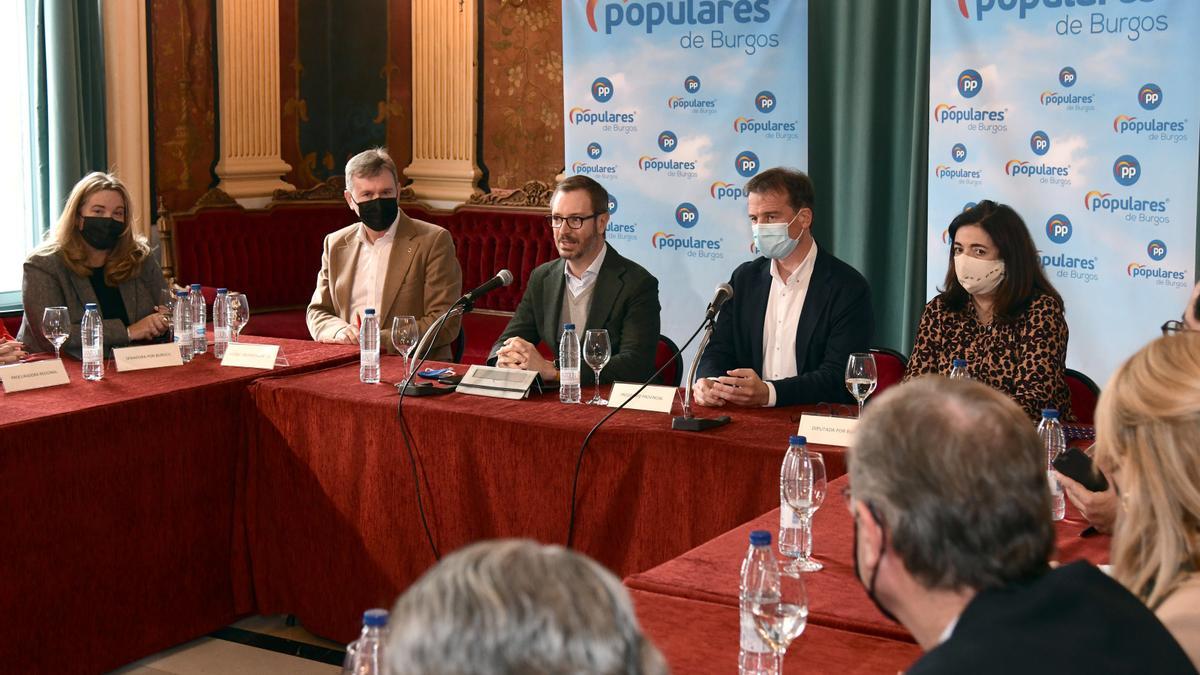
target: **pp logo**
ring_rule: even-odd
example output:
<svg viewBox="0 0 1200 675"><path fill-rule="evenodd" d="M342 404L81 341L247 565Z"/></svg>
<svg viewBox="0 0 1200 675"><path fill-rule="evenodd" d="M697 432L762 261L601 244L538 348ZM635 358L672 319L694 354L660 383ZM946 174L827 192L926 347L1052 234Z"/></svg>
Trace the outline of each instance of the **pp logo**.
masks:
<svg viewBox="0 0 1200 675"><path fill-rule="evenodd" d="M593 160L598 160L602 155L602 148L600 144L596 142L592 142L588 144L586 151L588 157Z"/></svg>
<svg viewBox="0 0 1200 675"><path fill-rule="evenodd" d="M956 143L952 148L951 154L954 161L960 163L966 160L967 154L967 149L965 145L961 143Z"/></svg>
<svg viewBox="0 0 1200 675"><path fill-rule="evenodd" d="M608 193L608 213L611 215L616 213L618 209L618 200L612 193Z"/></svg>
<svg viewBox="0 0 1200 675"><path fill-rule="evenodd" d="M595 100L601 103L605 103L612 99L614 92L614 88L612 83L607 77L597 77L594 81L591 87L592 94Z"/></svg>
<svg viewBox="0 0 1200 675"><path fill-rule="evenodd" d="M973 98L981 91L983 83L982 76L976 71L972 69L968 69L961 72L957 80L957 87L960 95L966 98Z"/></svg>
<svg viewBox="0 0 1200 675"><path fill-rule="evenodd" d="M1163 97L1163 93L1161 89L1158 85L1151 83L1147 83L1140 88L1138 94L1138 102L1141 107L1146 110L1153 110L1158 108L1161 104Z"/></svg>
<svg viewBox="0 0 1200 675"><path fill-rule="evenodd" d="M1064 244L1071 238L1073 230L1072 225L1068 217L1062 214L1055 214L1047 221L1046 228L1046 233L1049 240L1056 244Z"/></svg>
<svg viewBox="0 0 1200 675"><path fill-rule="evenodd" d="M742 177L748 178L754 176L757 172L759 168L759 158L751 151L742 151L735 159L735 168Z"/></svg>
<svg viewBox="0 0 1200 675"><path fill-rule="evenodd" d="M664 152L671 152L677 148L678 140L676 136L672 131L664 130L658 135L658 147Z"/></svg>
<svg viewBox="0 0 1200 675"><path fill-rule="evenodd" d="M1167 252L1167 248L1164 242L1160 240L1152 240L1147 247L1147 255L1154 261L1162 261L1166 256Z"/></svg>
<svg viewBox="0 0 1200 675"><path fill-rule="evenodd" d="M1036 155L1041 156L1046 154L1050 147L1050 140L1047 133L1041 130L1037 130L1031 135L1030 142L1031 149Z"/></svg>
<svg viewBox="0 0 1200 675"><path fill-rule="evenodd" d="M776 106L776 97L772 92L764 90L758 93L755 98L755 104L756 108L759 112L764 114L772 112Z"/></svg>
<svg viewBox="0 0 1200 675"><path fill-rule="evenodd" d="M1077 73L1072 67L1068 66L1061 69L1058 78L1061 86L1069 88L1074 85L1077 79Z"/></svg>
<svg viewBox="0 0 1200 675"><path fill-rule="evenodd" d="M701 86L701 81L696 75L689 75L684 81L684 87L685 91L691 94L699 93Z"/></svg>
<svg viewBox="0 0 1200 675"><path fill-rule="evenodd" d="M698 210L693 204L685 202L678 205L675 211L675 217L677 224L686 229L693 227L697 224L699 217Z"/></svg>
<svg viewBox="0 0 1200 675"><path fill-rule="evenodd" d="M1120 185L1128 187L1134 185L1140 177L1140 165L1137 159L1131 155L1122 155L1114 162L1113 169L1113 177Z"/></svg>

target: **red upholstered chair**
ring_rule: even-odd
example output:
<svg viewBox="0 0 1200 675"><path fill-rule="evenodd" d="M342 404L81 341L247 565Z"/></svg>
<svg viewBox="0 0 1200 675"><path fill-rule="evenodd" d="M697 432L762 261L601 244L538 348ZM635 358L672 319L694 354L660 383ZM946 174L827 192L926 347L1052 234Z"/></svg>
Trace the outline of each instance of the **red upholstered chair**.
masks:
<svg viewBox="0 0 1200 675"><path fill-rule="evenodd" d="M877 372L877 386L875 394L881 393L887 388L898 383L902 380L907 364L907 358L899 352L888 348L876 347L869 350L875 357Z"/></svg>
<svg viewBox="0 0 1200 675"><path fill-rule="evenodd" d="M20 313L13 316L0 317L0 339L11 339L19 330L22 317Z"/></svg>
<svg viewBox="0 0 1200 675"><path fill-rule="evenodd" d="M669 337L660 334L659 341L657 345L655 360L655 371L659 369L670 359L679 355L680 350L677 346ZM681 385L683 373L682 357L678 356L660 375L660 380L663 384L676 387Z"/></svg>
<svg viewBox="0 0 1200 675"><path fill-rule="evenodd" d="M1078 371L1067 368L1064 376L1070 392L1071 410L1075 417L1077 422L1085 424L1094 424L1094 413L1100 393L1100 389L1090 377Z"/></svg>

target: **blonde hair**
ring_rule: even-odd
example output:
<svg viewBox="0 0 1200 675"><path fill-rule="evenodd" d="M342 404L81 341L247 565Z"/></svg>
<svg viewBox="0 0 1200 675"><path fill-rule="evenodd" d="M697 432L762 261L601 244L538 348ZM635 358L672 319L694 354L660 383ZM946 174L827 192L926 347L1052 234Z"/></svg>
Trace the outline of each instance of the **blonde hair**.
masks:
<svg viewBox="0 0 1200 675"><path fill-rule="evenodd" d="M1119 473L1122 503L1112 545L1113 576L1154 610L1189 573L1200 570L1200 334L1184 333L1154 340L1118 368L1101 397L1097 409L1097 462Z"/></svg>
<svg viewBox="0 0 1200 675"><path fill-rule="evenodd" d="M61 214L55 226L48 234L43 249L58 253L71 271L84 278L90 272L86 264L88 253L78 227L78 219L87 200L94 194L108 190L116 191L121 195L125 210L125 227L113 249L109 252L105 265L105 278L107 283L114 286L140 273L142 263L150 253L150 249L144 237L134 234L134 223L135 215L128 189L115 175L101 172L92 172L85 176L75 185L67 199Z"/></svg>

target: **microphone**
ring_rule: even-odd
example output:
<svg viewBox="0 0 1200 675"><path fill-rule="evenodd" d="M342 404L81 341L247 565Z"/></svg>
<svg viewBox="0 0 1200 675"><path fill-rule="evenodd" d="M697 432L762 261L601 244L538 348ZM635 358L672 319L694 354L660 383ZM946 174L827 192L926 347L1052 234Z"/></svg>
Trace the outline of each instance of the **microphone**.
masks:
<svg viewBox="0 0 1200 675"><path fill-rule="evenodd" d="M513 275L508 269L502 269L493 277L479 286L465 294L459 301L459 303L474 303L478 298L499 287L511 285L513 279Z"/></svg>
<svg viewBox="0 0 1200 675"><path fill-rule="evenodd" d="M727 283L722 283L716 287L715 294L706 311L705 321L712 321L726 302L732 298L733 294L733 288Z"/></svg>

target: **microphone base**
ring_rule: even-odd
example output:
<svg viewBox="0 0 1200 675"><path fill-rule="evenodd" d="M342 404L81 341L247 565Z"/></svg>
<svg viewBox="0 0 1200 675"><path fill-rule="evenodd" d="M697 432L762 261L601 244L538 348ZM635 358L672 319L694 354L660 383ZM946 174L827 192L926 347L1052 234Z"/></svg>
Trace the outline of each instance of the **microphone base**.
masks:
<svg viewBox="0 0 1200 675"><path fill-rule="evenodd" d="M723 416L715 418L707 418L685 417L680 416L672 418L672 422L671 429L676 430L700 432L726 425L732 420L729 416Z"/></svg>
<svg viewBox="0 0 1200 675"><path fill-rule="evenodd" d="M435 386L431 383L423 383L419 384L411 384L405 387L400 384L395 385L398 393L402 390L406 397L412 397L433 396L449 394L455 392L456 387L439 387Z"/></svg>

